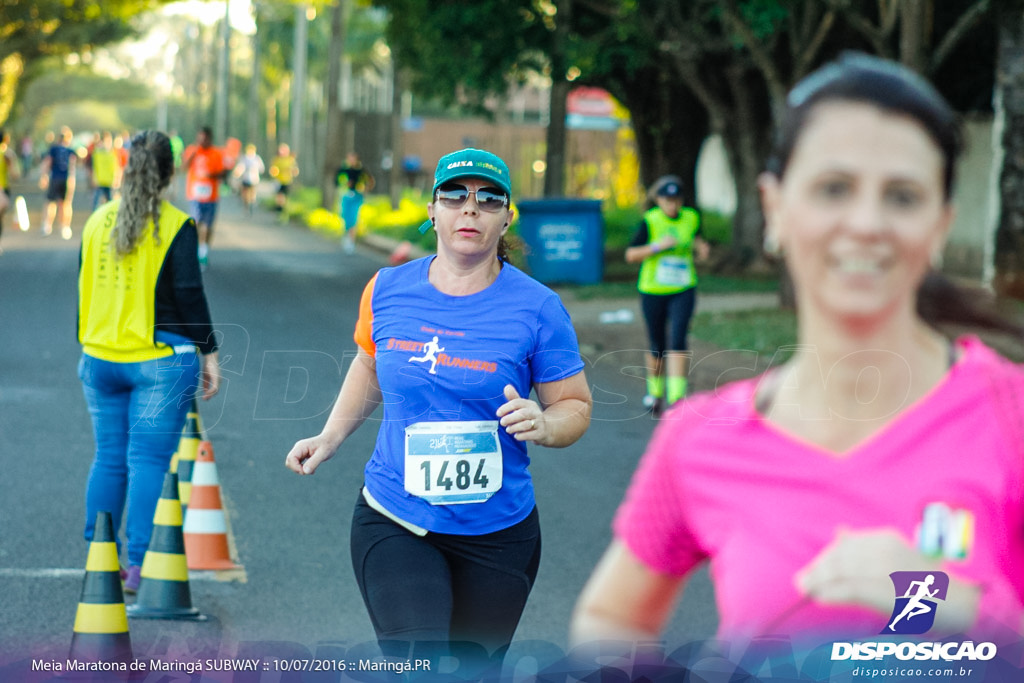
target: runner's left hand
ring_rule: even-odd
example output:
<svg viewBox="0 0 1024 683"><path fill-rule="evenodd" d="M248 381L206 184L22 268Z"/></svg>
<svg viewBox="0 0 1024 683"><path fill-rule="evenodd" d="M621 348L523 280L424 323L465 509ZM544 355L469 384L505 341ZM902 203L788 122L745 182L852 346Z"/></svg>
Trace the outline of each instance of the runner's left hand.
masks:
<svg viewBox="0 0 1024 683"><path fill-rule="evenodd" d="M840 528L833 540L794 577L799 593L821 603L865 606L887 614L893 609L894 589L888 574L895 571L939 569L939 565L916 550L893 529L879 529L860 531Z"/></svg>
<svg viewBox="0 0 1024 683"><path fill-rule="evenodd" d="M504 387L504 395L507 400L496 412L501 424L509 434L519 441L540 441L544 435L546 426L543 411L539 404L532 400L521 398L515 388L510 384Z"/></svg>

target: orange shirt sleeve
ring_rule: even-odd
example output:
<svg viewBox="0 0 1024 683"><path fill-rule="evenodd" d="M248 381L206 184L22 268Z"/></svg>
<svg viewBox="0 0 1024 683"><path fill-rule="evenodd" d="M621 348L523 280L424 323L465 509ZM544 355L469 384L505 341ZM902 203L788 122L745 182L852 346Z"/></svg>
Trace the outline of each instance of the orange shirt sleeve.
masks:
<svg viewBox="0 0 1024 683"><path fill-rule="evenodd" d="M376 355L376 346L373 340L373 318L372 299L377 277L376 273L364 288L359 307L359 316L355 327L354 340L359 347L372 357Z"/></svg>

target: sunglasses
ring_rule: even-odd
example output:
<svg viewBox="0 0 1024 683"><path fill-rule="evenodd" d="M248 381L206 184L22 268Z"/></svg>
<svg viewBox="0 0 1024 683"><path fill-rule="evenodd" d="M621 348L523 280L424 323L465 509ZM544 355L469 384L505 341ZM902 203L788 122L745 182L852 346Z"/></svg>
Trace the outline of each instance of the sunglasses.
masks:
<svg viewBox="0 0 1024 683"><path fill-rule="evenodd" d="M465 187L457 185L450 185L439 188L436 194L436 200L447 209L459 209L465 204L471 194L475 196L476 203L480 210L486 212L497 212L508 206L509 200L508 196L494 188L480 188L476 190L470 190Z"/></svg>

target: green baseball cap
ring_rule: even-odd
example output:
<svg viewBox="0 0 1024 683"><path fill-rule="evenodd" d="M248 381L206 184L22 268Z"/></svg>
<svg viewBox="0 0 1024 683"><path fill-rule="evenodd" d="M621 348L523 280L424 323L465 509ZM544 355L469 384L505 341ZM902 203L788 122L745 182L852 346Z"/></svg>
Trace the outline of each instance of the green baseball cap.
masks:
<svg viewBox="0 0 1024 683"><path fill-rule="evenodd" d="M478 178L490 181L511 197L510 173L507 166L501 158L489 151L472 148L467 148L444 155L439 161L436 168L431 196L433 196L441 185L462 178ZM429 230L431 224L428 219L419 229L422 234Z"/></svg>
<svg viewBox="0 0 1024 683"><path fill-rule="evenodd" d="M511 188L508 168L504 161L493 153L483 150L471 148L466 148L443 156L438 162L435 173L432 195L443 184L460 178L473 177L491 181L507 194L511 196Z"/></svg>

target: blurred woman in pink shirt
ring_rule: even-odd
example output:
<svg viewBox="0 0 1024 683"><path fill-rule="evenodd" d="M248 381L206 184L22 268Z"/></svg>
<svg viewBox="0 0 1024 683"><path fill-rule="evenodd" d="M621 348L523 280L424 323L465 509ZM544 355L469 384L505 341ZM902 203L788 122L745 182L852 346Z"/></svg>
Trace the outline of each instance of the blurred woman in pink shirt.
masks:
<svg viewBox="0 0 1024 683"><path fill-rule="evenodd" d="M950 339L939 330L940 323L978 323L1020 335L1020 329L972 306L972 299L935 273L954 216L951 197L961 138L955 113L929 84L897 63L852 53L810 75L792 90L772 163L760 181L767 240L779 246L793 280L797 299L799 344L791 360L756 379L737 382L691 398L667 414L650 443L614 523L615 538L579 598L572 626L574 640L656 638L665 627L692 569L708 561L717 599L720 638L736 641L771 635L812 646L838 638L877 637L894 619L895 571L949 576L948 590L934 616L930 637L961 633L987 638L1020 637L1024 607L1024 373L972 336Z"/></svg>

